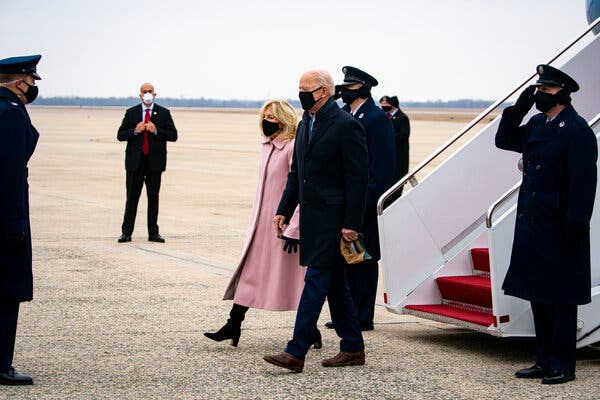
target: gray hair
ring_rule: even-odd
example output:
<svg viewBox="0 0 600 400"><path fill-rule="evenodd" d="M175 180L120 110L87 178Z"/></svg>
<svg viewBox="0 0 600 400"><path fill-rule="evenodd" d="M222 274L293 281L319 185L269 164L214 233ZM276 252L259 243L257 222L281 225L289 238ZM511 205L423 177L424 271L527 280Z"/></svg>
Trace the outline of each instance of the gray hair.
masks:
<svg viewBox="0 0 600 400"><path fill-rule="evenodd" d="M335 91L333 78L330 73L324 70L313 70L315 82L319 85L317 86L322 86L327 87L329 96L333 96Z"/></svg>

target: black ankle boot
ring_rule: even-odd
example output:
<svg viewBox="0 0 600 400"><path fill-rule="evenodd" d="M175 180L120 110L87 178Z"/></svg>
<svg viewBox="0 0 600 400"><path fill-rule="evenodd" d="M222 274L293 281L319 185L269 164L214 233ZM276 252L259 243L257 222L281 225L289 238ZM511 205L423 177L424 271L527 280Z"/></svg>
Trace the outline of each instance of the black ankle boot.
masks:
<svg viewBox="0 0 600 400"><path fill-rule="evenodd" d="M322 347L322 338L319 330L317 328L316 331L312 345L314 348L315 349L321 349Z"/></svg>
<svg viewBox="0 0 600 400"><path fill-rule="evenodd" d="M249 307L237 305L235 302L230 312L230 317L224 326L216 332L205 332L204 335L211 339L219 342L224 340L231 339L231 346L237 347L241 333L241 324Z"/></svg>

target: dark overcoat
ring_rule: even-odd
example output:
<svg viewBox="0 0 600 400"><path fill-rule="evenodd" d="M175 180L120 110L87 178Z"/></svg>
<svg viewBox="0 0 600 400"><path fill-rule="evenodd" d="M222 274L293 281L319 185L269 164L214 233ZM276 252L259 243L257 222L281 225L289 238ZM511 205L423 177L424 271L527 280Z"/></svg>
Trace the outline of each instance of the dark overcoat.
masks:
<svg viewBox="0 0 600 400"><path fill-rule="evenodd" d="M392 184L397 182L408 173L409 167L409 148L410 122L408 116L399 108L396 113L392 116L391 121L394 128L395 139L396 157L394 176L392 180Z"/></svg>
<svg viewBox="0 0 600 400"><path fill-rule="evenodd" d="M519 192L514 240L509 268L502 287L506 294L543 304L572 305L585 304L591 301L590 243L589 224L595 199L596 181L597 140L593 132L584 119L579 116L572 106L568 105L551 121L546 123L547 117L542 113L535 115L524 125L519 127L520 119L514 115L512 107L505 109L496 136L496 144L499 148L523 153L523 181Z"/></svg>
<svg viewBox="0 0 600 400"><path fill-rule="evenodd" d="M0 87L0 134L2 141L0 148L0 186L1 190L0 199L0 298L21 301L30 301L33 297L32 251L29 215L28 170L27 164L35 149L39 136L38 132L32 125L25 107L17 96L10 90Z"/></svg>
<svg viewBox="0 0 600 400"><path fill-rule="evenodd" d="M375 261L380 260L380 250L376 208L379 197L391 186L395 168L396 153L395 146L393 126L386 114L376 104L371 96L355 111L354 116L361 124L365 130L369 160L369 176L364 219L361 231L364 235L366 249ZM350 112L350 108L346 105L343 110Z"/></svg>
<svg viewBox="0 0 600 400"><path fill-rule="evenodd" d="M342 228L361 231L368 179L368 157L365 134L361 125L349 114L341 110L331 97L316 114L313 128L312 139L308 142L309 112L305 113L298 127L292 163L283 194L276 213L289 219L293 214L295 207L300 204L300 264L316 268L329 268L339 266L343 261L339 246Z"/></svg>
<svg viewBox="0 0 600 400"><path fill-rule="evenodd" d="M150 119L157 128L156 134L148 134L148 141L149 148L148 161L148 167L151 172L161 172L166 170L167 150L166 142L169 141L175 142L178 138L175 126L169 110L157 104L154 104ZM127 109L121 125L118 130L117 139L120 141L127 141L125 163L125 167L127 171L136 171L139 167L142 155L143 133L135 134L134 132L135 128L139 122L143 121L142 104L138 105Z"/></svg>

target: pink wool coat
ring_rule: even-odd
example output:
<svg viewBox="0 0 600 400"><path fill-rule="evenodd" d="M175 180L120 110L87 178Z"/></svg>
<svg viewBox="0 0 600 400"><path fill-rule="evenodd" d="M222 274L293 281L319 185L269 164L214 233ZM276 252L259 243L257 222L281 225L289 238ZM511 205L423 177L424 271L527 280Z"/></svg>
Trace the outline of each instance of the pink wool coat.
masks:
<svg viewBox="0 0 600 400"><path fill-rule="evenodd" d="M264 137L261 146L258 183L248 231L243 248L240 262L225 292L224 300L233 300L237 304L249 307L275 311L296 310L304 284L305 269L299 265L299 253L289 254L283 251L284 240L277 238L272 221L277 209L285 185L292 160L294 145L294 140L284 140L278 137L272 141ZM299 239L298 207L284 232L284 236Z"/></svg>

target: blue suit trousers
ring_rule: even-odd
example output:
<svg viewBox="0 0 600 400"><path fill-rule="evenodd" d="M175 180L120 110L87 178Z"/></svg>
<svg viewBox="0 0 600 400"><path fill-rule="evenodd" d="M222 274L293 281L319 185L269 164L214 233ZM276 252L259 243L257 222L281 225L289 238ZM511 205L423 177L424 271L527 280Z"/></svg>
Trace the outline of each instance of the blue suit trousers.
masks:
<svg viewBox="0 0 600 400"><path fill-rule="evenodd" d="M337 335L341 338L340 345L340 350L344 352L356 352L364 350L364 344L358 321L357 314L348 286L346 269L342 263L331 268L320 268L308 267L305 277L305 285L299 303L292 340L288 342L285 352L303 360L309 348L314 341L315 328L326 298L328 298L330 312Z"/></svg>

